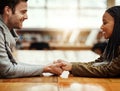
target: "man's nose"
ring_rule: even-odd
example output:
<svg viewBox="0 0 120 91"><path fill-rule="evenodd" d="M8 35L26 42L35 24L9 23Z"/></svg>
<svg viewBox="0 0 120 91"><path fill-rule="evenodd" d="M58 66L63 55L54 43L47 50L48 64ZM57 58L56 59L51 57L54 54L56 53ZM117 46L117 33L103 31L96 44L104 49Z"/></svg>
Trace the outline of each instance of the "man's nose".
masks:
<svg viewBox="0 0 120 91"><path fill-rule="evenodd" d="M28 19L28 15L26 13L24 16L24 19Z"/></svg>

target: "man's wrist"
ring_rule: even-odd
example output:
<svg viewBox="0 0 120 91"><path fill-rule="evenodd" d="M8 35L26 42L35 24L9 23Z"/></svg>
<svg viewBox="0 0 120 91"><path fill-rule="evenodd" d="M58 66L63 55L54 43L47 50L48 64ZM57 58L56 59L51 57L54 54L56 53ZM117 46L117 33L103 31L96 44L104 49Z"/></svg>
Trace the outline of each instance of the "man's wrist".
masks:
<svg viewBox="0 0 120 91"><path fill-rule="evenodd" d="M44 71L45 73L50 71L50 70L49 66L45 65L43 69L43 73Z"/></svg>

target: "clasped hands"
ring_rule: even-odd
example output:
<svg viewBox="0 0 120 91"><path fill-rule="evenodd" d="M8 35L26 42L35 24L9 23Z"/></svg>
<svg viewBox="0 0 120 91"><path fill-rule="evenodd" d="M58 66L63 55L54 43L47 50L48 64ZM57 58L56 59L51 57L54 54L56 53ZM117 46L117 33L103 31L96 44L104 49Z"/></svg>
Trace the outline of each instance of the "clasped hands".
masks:
<svg viewBox="0 0 120 91"><path fill-rule="evenodd" d="M72 64L69 62L59 59L53 62L54 63L49 64L44 67L43 72L47 72L57 75L61 75L63 71L71 71L72 67Z"/></svg>

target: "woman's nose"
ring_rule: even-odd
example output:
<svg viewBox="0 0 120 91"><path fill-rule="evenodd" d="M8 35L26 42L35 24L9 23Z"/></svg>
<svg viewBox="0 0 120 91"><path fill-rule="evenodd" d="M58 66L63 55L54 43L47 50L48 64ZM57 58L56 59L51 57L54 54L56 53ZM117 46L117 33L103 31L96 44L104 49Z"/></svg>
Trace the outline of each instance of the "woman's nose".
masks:
<svg viewBox="0 0 120 91"><path fill-rule="evenodd" d="M103 29L103 25L102 26L101 24L100 29Z"/></svg>

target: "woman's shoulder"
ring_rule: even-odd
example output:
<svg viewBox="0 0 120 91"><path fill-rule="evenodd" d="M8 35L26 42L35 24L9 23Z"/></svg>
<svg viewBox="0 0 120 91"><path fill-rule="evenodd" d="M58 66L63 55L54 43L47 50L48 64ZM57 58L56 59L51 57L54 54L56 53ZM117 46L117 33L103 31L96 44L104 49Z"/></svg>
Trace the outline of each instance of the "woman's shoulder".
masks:
<svg viewBox="0 0 120 91"><path fill-rule="evenodd" d="M120 56L120 45L118 48L118 53Z"/></svg>
<svg viewBox="0 0 120 91"><path fill-rule="evenodd" d="M120 45L118 47L120 50Z"/></svg>

